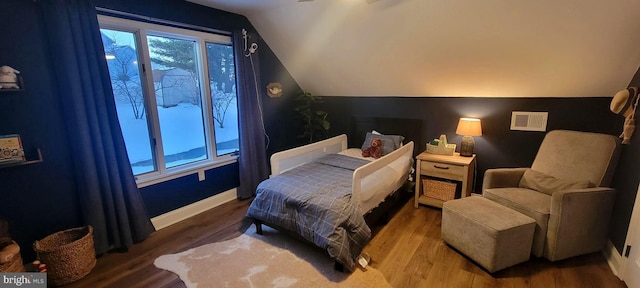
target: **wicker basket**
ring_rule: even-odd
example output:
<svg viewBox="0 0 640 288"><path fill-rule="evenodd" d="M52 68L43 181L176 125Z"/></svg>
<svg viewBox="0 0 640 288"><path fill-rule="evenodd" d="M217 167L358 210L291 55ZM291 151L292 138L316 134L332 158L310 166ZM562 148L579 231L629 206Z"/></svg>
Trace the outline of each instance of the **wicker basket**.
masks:
<svg viewBox="0 0 640 288"><path fill-rule="evenodd" d="M54 233L34 243L34 249L39 260L43 263L47 265L48 275L48 283L57 286L64 285L78 280L85 276L92 270L96 263L92 226L83 226Z"/></svg>
<svg viewBox="0 0 640 288"><path fill-rule="evenodd" d="M19 272L23 272L25 271L18 244L14 241L10 241L15 245L18 246L18 251L15 253L6 258L4 256L5 259L0 259L0 273L5 273L9 272L14 273Z"/></svg>
<svg viewBox="0 0 640 288"><path fill-rule="evenodd" d="M453 200L455 196L457 184L449 182L432 179L423 179L424 194L425 196L437 199L444 201Z"/></svg>

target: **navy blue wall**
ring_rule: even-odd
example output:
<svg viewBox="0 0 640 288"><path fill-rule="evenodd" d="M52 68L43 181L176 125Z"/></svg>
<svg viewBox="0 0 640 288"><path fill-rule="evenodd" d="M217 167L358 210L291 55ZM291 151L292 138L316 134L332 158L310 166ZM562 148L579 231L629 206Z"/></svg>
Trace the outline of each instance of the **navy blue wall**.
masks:
<svg viewBox="0 0 640 288"><path fill-rule="evenodd" d="M16 133L21 136L24 148L30 153L29 158L33 158L33 150L40 148L44 157L44 162L35 164L0 169L0 217L9 220L10 232L22 247L24 260L33 260L31 245L33 241L56 231L80 225L77 194L70 153L67 133L62 116L61 104L57 99L55 77L51 71L52 63L48 53L46 40L36 4L32 1L8 0L0 3L0 18L11 22L11 25L1 25L0 30L7 38L0 43L0 65L9 65L19 70L24 80L24 92L0 92L0 135Z"/></svg>
<svg viewBox="0 0 640 288"><path fill-rule="evenodd" d="M621 152L621 158L617 168L613 184L617 190L617 194L611 226L610 239L620 254L623 251L629 225L640 181L640 132L636 131L634 136L628 145L623 145ZM640 86L640 68L631 80L629 86ZM618 134L621 130L624 121L623 117L618 117L615 127L619 129Z"/></svg>

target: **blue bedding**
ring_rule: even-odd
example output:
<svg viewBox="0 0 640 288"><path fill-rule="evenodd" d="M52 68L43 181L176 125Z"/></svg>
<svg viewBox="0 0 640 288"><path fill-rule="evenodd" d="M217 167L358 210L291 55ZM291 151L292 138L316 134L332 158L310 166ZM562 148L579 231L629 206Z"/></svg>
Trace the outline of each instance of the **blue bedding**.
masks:
<svg viewBox="0 0 640 288"><path fill-rule="evenodd" d="M369 161L337 154L330 154L264 181L257 186L256 197L248 208L247 216L258 219L268 224L273 224L291 231L300 235L305 239L326 250L331 258L341 263L351 272L355 267L355 260L360 254L364 246L369 242L371 235L370 229L366 224L363 216L359 214L357 208L351 200L353 170L370 162Z"/></svg>

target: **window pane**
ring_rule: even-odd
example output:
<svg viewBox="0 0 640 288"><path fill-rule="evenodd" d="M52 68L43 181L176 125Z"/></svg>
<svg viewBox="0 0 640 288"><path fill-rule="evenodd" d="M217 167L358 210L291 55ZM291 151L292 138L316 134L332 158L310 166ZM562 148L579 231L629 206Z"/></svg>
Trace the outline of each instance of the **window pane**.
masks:
<svg viewBox="0 0 640 288"><path fill-rule="evenodd" d="M239 151L238 116L234 60L233 51L231 45L226 45L211 43L207 43L207 56L213 109L217 156Z"/></svg>
<svg viewBox="0 0 640 288"><path fill-rule="evenodd" d="M148 42L151 59L158 114L166 167L169 168L207 158L205 134L202 106L196 60L196 42L192 41L159 36L148 36Z"/></svg>
<svg viewBox="0 0 640 288"><path fill-rule="evenodd" d="M137 50L134 33L105 29L101 29L101 33L113 90L119 122L121 127L128 155L134 174L136 175L156 170L153 158L152 148L149 135L149 130L146 115L137 55Z"/></svg>

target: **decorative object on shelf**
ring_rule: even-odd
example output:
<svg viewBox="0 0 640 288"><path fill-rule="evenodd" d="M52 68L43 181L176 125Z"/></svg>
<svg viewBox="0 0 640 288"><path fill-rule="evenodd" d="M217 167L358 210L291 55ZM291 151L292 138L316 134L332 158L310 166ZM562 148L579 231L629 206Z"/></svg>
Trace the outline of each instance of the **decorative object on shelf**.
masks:
<svg viewBox="0 0 640 288"><path fill-rule="evenodd" d="M282 96L282 93L283 91L281 83L274 82L267 84L267 94L268 96L273 98Z"/></svg>
<svg viewBox="0 0 640 288"><path fill-rule="evenodd" d="M25 152L25 161L1 162L0 163L0 168L5 168L17 166L27 165L32 164L44 162L43 161L42 153L40 149L33 149L31 153L31 154ZM32 158L28 158L30 154Z"/></svg>
<svg viewBox="0 0 640 288"><path fill-rule="evenodd" d="M619 91L614 95L612 100L610 104L610 109L613 113L621 115L625 117L623 131L619 137L622 139L622 144L629 144L632 135L635 129L635 112L638 104L639 96L638 98L639 91L638 87L629 87L629 88Z"/></svg>
<svg viewBox="0 0 640 288"><path fill-rule="evenodd" d="M464 136L461 141L460 150L460 155L462 156L469 157L473 155L475 143L473 137L474 136L481 136L482 132L480 119L472 118L460 118L456 131L456 134Z"/></svg>
<svg viewBox="0 0 640 288"><path fill-rule="evenodd" d="M21 162L25 161L25 156L19 134L11 134L9 135L0 135L0 165L6 163Z"/></svg>
<svg viewBox="0 0 640 288"><path fill-rule="evenodd" d="M19 71L9 66L0 66L0 89L20 89L20 88L18 84L18 78L16 74L17 74L21 73Z"/></svg>

